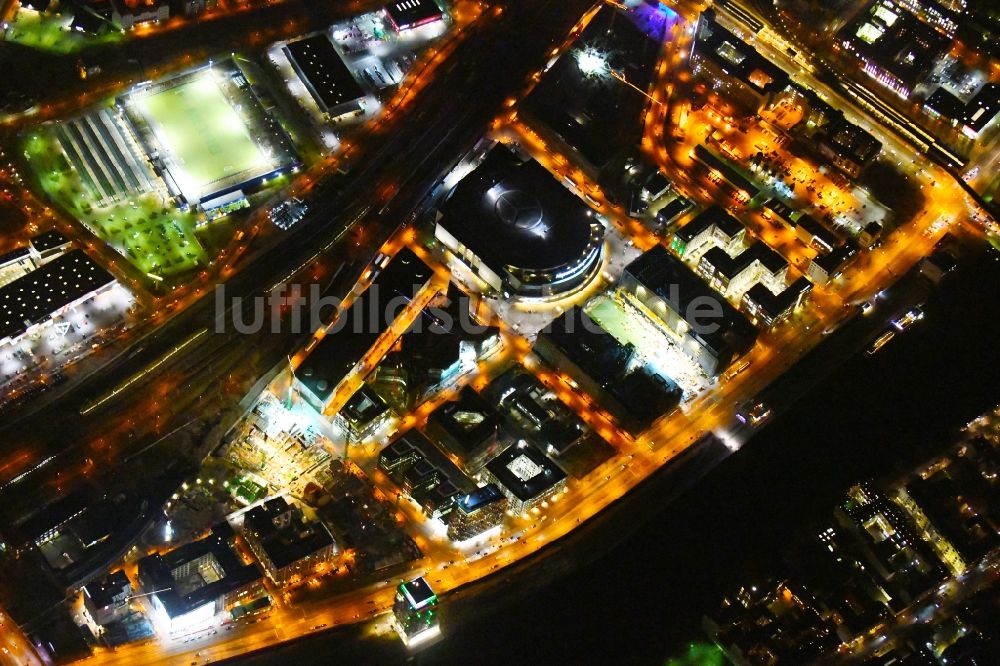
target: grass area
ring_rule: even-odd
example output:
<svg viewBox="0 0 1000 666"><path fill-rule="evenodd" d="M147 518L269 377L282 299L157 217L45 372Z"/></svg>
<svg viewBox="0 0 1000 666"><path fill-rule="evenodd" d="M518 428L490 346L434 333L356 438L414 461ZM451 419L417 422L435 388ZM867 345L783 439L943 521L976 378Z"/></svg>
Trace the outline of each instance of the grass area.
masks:
<svg viewBox="0 0 1000 666"><path fill-rule="evenodd" d="M246 477L240 479L235 483L230 485L229 489L233 496L241 500L247 504L252 504L262 497L266 492L267 488Z"/></svg>
<svg viewBox="0 0 1000 666"><path fill-rule="evenodd" d="M176 165L171 171L185 195L191 200L212 191L213 183L243 173L254 175L267 171L270 163L258 145L253 141L243 120L226 98L209 71L205 71L188 82L153 94L132 96L133 103L150 122L159 142L173 155Z"/></svg>
<svg viewBox="0 0 1000 666"><path fill-rule="evenodd" d="M91 203L99 198L87 188L63 155L51 130L40 130L29 135L25 142L25 152L44 191L59 205L90 228L96 235L123 254L134 266L144 273L167 277L190 271L209 262L208 253L195 232L197 217L194 213L177 210L170 201L164 200L157 194L148 194L130 202L125 202L102 208L94 208Z"/></svg>
<svg viewBox="0 0 1000 666"><path fill-rule="evenodd" d="M677 656L667 660L666 666L725 666L728 662L723 653L718 647L712 644L700 643L693 643L689 645L687 650Z"/></svg>
<svg viewBox="0 0 1000 666"><path fill-rule="evenodd" d="M602 328L623 344L633 344L641 354L648 354L649 339L643 335L644 332L629 315L621 310L611 298L605 298L594 302L586 313Z"/></svg>
<svg viewBox="0 0 1000 666"><path fill-rule="evenodd" d="M68 14L44 14L20 8L4 32L4 40L32 48L63 54L72 53L91 46L121 42L124 38L122 31L114 30L100 36L88 35L69 29L73 17Z"/></svg>

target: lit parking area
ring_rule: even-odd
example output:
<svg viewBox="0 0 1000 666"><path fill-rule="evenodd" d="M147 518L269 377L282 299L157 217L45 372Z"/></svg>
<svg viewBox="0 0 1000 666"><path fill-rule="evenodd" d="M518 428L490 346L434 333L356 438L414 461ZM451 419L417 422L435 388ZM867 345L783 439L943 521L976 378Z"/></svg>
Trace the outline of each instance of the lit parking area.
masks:
<svg viewBox="0 0 1000 666"><path fill-rule="evenodd" d="M72 308L22 337L0 347L0 383L7 391L33 379L25 373L44 365L47 371L56 372L67 363L78 359L116 334L135 304L134 296L123 286L116 284L111 288Z"/></svg>
<svg viewBox="0 0 1000 666"><path fill-rule="evenodd" d="M308 114L324 147L331 152L338 147L341 138L335 128L357 125L377 116L383 107L384 97L401 84L422 49L446 33L449 23L441 20L396 34L380 12L371 12L333 25L322 33L330 39L345 65L366 94L362 103L363 109L360 114L349 114L330 120L318 105L286 54L284 47L297 40L282 41L271 45L267 51L268 60L283 81L286 88Z"/></svg>

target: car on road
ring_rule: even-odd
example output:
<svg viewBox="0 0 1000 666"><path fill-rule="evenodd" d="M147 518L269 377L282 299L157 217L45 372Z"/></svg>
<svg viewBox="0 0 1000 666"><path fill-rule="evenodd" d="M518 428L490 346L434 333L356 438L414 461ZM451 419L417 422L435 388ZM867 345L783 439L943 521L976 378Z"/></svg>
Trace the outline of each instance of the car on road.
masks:
<svg viewBox="0 0 1000 666"><path fill-rule="evenodd" d="M773 413L772 409L763 401L757 401L744 412L737 413L737 420L752 427L758 427L764 424L772 417Z"/></svg>
<svg viewBox="0 0 1000 666"><path fill-rule="evenodd" d="M917 306L906 313L901 317L893 321L892 324L898 331L902 332L906 330L910 327L924 318L924 312L920 306Z"/></svg>
<svg viewBox="0 0 1000 666"><path fill-rule="evenodd" d="M726 372L723 379L729 380L733 378L741 373L747 369L750 365L751 361L749 360L744 360Z"/></svg>

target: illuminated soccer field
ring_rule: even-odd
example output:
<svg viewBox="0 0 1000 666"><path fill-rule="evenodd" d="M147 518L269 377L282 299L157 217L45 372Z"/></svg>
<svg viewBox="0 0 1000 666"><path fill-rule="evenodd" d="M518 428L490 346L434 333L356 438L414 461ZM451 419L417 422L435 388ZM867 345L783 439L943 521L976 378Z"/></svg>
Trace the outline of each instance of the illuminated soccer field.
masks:
<svg viewBox="0 0 1000 666"><path fill-rule="evenodd" d="M132 96L132 102L148 123L161 147L169 154L165 156L170 174L189 203L196 203L218 191L273 171L273 163L252 138L245 122L227 98L210 70L204 70L182 84L161 90Z"/></svg>

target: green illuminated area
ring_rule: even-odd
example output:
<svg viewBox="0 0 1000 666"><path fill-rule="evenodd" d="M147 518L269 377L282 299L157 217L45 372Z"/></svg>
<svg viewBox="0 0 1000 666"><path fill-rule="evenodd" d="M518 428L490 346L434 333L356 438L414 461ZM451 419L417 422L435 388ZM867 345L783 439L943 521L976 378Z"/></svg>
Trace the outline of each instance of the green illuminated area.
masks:
<svg viewBox="0 0 1000 666"><path fill-rule="evenodd" d="M189 271L207 263L209 256L195 231L197 216L193 213L178 210L158 193L142 195L134 200L96 209L91 202L99 201L99 196L88 188L66 159L52 130L42 130L30 134L25 143L25 152L42 188L56 203L82 222L100 238L118 250L143 273L166 277Z"/></svg>
<svg viewBox="0 0 1000 666"><path fill-rule="evenodd" d="M250 178L271 171L271 162L250 136L246 123L224 95L211 71L204 71L185 83L153 94L132 96L132 101L143 116L149 120L157 139L174 157L171 173L188 200L196 199L212 191L220 182Z"/></svg>
<svg viewBox="0 0 1000 666"><path fill-rule="evenodd" d="M70 27L72 16L57 14L44 14L21 8L16 13L3 35L6 41L18 43L24 46L57 53L72 53L91 46L118 42L124 39L124 35L120 30L112 29L102 35L89 35L74 31Z"/></svg>
<svg viewBox="0 0 1000 666"><path fill-rule="evenodd" d="M262 498L266 493L266 487L247 477L243 477L238 480L228 488L234 496L241 500L246 504L251 504Z"/></svg>
<svg viewBox="0 0 1000 666"><path fill-rule="evenodd" d="M667 660L666 666L723 666L728 663L722 651L716 646L712 644L692 643L685 652L680 655Z"/></svg>

